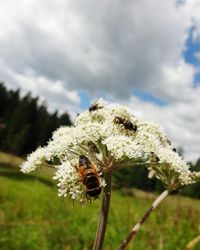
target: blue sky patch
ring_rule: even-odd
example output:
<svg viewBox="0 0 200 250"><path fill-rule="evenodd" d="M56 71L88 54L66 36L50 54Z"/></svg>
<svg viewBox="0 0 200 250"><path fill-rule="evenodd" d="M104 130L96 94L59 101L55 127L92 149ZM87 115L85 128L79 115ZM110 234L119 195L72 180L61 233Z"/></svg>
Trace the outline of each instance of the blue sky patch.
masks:
<svg viewBox="0 0 200 250"><path fill-rule="evenodd" d="M188 38L186 42L186 50L185 50L183 55L186 62L193 65L198 68L200 67L200 61L195 55L197 52L200 53L200 42L198 41L194 41L192 37L193 33L195 29L195 27L192 27L190 30ZM200 84L200 73L197 73L194 77L194 87L195 87Z"/></svg>
<svg viewBox="0 0 200 250"><path fill-rule="evenodd" d="M79 92L80 100L81 98L80 108L84 110L84 109L88 109L88 107L89 107L91 103L91 99L88 92L84 90L80 90Z"/></svg>

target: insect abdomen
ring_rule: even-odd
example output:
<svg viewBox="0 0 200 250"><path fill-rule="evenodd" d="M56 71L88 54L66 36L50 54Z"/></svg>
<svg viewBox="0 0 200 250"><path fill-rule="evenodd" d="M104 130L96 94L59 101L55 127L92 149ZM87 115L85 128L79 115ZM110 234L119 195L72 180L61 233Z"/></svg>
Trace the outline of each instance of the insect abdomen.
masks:
<svg viewBox="0 0 200 250"><path fill-rule="evenodd" d="M101 187L98 187L90 190L89 189L86 191L86 195L93 198L98 198L101 192Z"/></svg>
<svg viewBox="0 0 200 250"><path fill-rule="evenodd" d="M86 195L90 197L97 198L101 192L101 187L99 185L99 180L97 176L93 173L88 173L85 177L83 181L83 183L86 187L87 188Z"/></svg>

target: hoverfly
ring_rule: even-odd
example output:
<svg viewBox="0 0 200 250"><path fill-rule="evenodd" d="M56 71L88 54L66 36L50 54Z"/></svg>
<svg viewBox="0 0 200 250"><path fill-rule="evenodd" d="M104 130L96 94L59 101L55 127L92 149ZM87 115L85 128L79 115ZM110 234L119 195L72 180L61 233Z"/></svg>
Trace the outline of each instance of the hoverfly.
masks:
<svg viewBox="0 0 200 250"><path fill-rule="evenodd" d="M86 189L86 196L89 198L94 198L94 199L98 198L100 194L102 189L100 185L100 174L96 166L92 164L90 160L84 155L80 155L79 158L79 162L78 166L76 166L80 179L81 183L82 182Z"/></svg>

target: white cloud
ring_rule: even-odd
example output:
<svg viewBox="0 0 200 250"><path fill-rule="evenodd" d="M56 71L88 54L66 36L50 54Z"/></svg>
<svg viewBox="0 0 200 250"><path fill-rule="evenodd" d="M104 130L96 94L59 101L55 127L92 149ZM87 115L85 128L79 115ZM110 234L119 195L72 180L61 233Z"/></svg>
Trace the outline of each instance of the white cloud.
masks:
<svg viewBox="0 0 200 250"><path fill-rule="evenodd" d="M142 117L147 120L157 121L165 130L169 136L170 139L175 147L183 146L185 155L187 160L196 160L200 155L200 151L199 147L200 141L200 130L199 126L200 122L200 115L199 117L200 109L200 101L199 97L200 93L200 90L198 90L195 97L187 102L178 102L172 105L168 105L163 107L156 106L153 104L142 101L136 97L131 97L128 101L124 102L132 111L136 115Z"/></svg>
<svg viewBox="0 0 200 250"><path fill-rule="evenodd" d="M80 104L80 98L77 91L67 89L66 85L62 81L56 80L58 81L53 81L49 79L42 76L35 76L33 71L31 70L26 71L26 74L17 73L8 68L0 61L0 75L3 76L4 81L8 82L10 84L7 84L8 88L21 88L22 94L26 94L27 92L31 91L32 95L40 97L40 102L47 102L49 110L52 111L59 110L60 112L64 112L70 110L71 115L74 117L80 110L79 106Z"/></svg>
<svg viewBox="0 0 200 250"><path fill-rule="evenodd" d="M1 32L0 53L3 57L4 62L20 73L29 68L33 69L36 74L55 80L66 81L69 88L86 88L92 91L107 91L121 97L126 96L136 88L145 88L154 93L156 87L161 93L166 84L175 84L165 73L164 69L172 71L173 67L177 68L181 63L181 54L184 48L184 43L191 20L181 7L177 9L175 1L164 1L154 0L150 2L144 0L138 1L106 1L96 2L89 0L77 1L61 1L45 0L41 2L16 0L14 5L12 0L4 1L0 13ZM172 96L162 93L163 97L168 98ZM190 78L187 84L192 83ZM176 82L177 86L182 83Z"/></svg>
<svg viewBox="0 0 200 250"><path fill-rule="evenodd" d="M186 3L186 5L184 9L184 14L185 18L187 18L191 19L192 24L194 29L193 35L193 39L197 41L200 41L200 17L199 13L200 9L200 1L196 0L187 0Z"/></svg>
<svg viewBox="0 0 200 250"><path fill-rule="evenodd" d="M165 1L156 0L148 1L144 0L136 1L105 0L101 1L83 0L78 1L60 0L45 0L41 1L27 0L0 0L0 80L5 82L11 88L21 87L25 91L31 90L35 95L39 95L49 103L51 109L69 110L74 114L80 110L80 99L78 91L82 89L88 91L93 96L103 93L108 96L136 106L138 111L148 118L160 121L176 142L183 145L189 158L199 156L198 147L200 143L198 123L199 102L198 97L200 90L193 87L194 76L198 69L193 65L189 65L184 61L183 54L186 49L186 41L192 27L194 28L193 37L197 42L200 36L200 2L196 0L189 0L177 5L177 1L173 0ZM157 107L131 96L133 92L138 89L148 92L159 98L167 101L170 105L163 107Z"/></svg>

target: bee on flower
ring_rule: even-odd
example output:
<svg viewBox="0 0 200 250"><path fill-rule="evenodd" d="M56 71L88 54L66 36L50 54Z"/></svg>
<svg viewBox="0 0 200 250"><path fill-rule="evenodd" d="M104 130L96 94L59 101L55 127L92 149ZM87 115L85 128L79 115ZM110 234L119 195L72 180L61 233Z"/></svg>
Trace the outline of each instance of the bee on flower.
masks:
<svg viewBox="0 0 200 250"><path fill-rule="evenodd" d="M41 147L28 156L27 160L21 166L21 170L25 173L30 172L38 168L44 167L48 165L55 169L54 179L58 181L58 190L59 196L65 196L69 195L73 200L77 200L83 203L88 200L95 199L99 197L106 184L104 176L107 172L116 170L125 167L132 167L145 164L149 171L149 176L157 178L164 182L171 190L176 189L180 187L200 180L200 172L194 173L190 171L189 167L180 155L173 149L168 140L166 135L159 125L145 121L133 115L130 110L123 106L114 104L109 104L101 100L92 104L89 109L79 114L76 118L72 127L59 127L53 134L52 139L48 142L47 146ZM57 160L55 164L55 157Z"/></svg>

